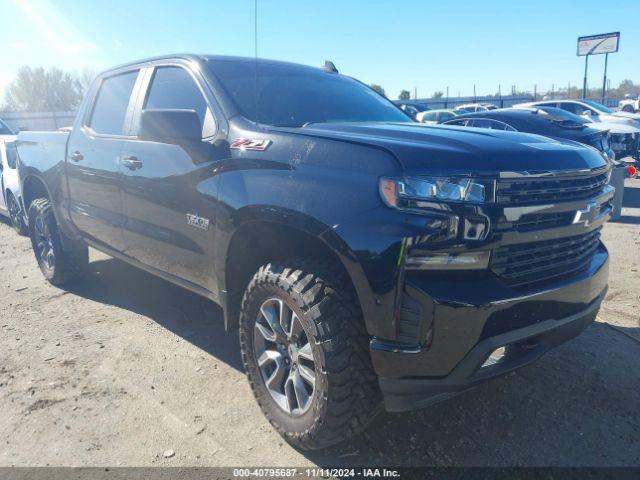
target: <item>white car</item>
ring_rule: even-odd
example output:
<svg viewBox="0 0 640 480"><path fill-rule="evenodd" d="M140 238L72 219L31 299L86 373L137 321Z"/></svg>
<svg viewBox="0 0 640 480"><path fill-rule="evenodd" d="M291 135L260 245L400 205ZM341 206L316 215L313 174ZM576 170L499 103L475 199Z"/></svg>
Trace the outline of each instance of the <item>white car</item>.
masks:
<svg viewBox="0 0 640 480"><path fill-rule="evenodd" d="M590 120L595 123L599 122L616 123L624 124L636 127L640 127L640 114L637 114L624 111L616 111L590 100L544 100L546 101L530 102L515 106L540 107L544 106L560 108L569 112Z"/></svg>
<svg viewBox="0 0 640 480"><path fill-rule="evenodd" d="M2 188L0 196L0 214L9 217L12 225L17 232L24 235L27 231L24 215L21 206L21 193L20 184L17 167L17 157L13 142L16 138L16 134L0 119L0 184Z"/></svg>
<svg viewBox="0 0 640 480"><path fill-rule="evenodd" d="M478 112L498 109L497 105L489 104L473 103L464 104L456 107L456 109L465 111L469 113L473 113Z"/></svg>
<svg viewBox="0 0 640 480"><path fill-rule="evenodd" d="M631 95L626 95L624 100L619 101L619 108L624 112L629 112L631 113L640 111L640 96L634 99Z"/></svg>
<svg viewBox="0 0 640 480"><path fill-rule="evenodd" d="M417 117L417 121L428 124L434 124L443 123L456 117L457 115L453 110L445 109L434 109L436 110L431 110L420 113Z"/></svg>

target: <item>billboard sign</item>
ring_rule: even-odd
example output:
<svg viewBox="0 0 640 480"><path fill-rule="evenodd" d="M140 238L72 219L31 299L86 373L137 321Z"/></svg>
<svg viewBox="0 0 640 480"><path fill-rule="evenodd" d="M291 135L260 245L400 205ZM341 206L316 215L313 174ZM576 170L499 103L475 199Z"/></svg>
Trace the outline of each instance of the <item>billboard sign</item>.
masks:
<svg viewBox="0 0 640 480"><path fill-rule="evenodd" d="M620 32L614 32L612 33L580 37L578 38L577 53L578 56L604 54L617 52L619 44Z"/></svg>

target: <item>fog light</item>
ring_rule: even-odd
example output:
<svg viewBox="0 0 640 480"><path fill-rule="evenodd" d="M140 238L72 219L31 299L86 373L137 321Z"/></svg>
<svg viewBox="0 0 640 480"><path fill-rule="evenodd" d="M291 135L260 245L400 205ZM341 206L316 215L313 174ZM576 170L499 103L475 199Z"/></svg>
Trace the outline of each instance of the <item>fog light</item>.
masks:
<svg viewBox="0 0 640 480"><path fill-rule="evenodd" d="M490 251L478 251L476 252L450 253L436 253L419 256L408 256L406 262L406 269L427 270L456 270L479 269L487 269L490 256Z"/></svg>
<svg viewBox="0 0 640 480"><path fill-rule="evenodd" d="M505 357L506 351L506 347L503 346L496 349L492 352L486 361L482 364L481 368L488 367L494 365L498 363Z"/></svg>

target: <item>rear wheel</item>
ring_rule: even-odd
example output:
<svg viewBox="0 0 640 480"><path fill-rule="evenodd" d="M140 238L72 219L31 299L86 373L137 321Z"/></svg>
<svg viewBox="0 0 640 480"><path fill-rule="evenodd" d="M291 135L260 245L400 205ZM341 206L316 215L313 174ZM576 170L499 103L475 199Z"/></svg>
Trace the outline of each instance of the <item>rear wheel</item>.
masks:
<svg viewBox="0 0 640 480"><path fill-rule="evenodd" d="M634 110L633 106L629 105L625 105L622 109L624 112L628 112L633 113L634 111Z"/></svg>
<svg viewBox="0 0 640 480"><path fill-rule="evenodd" d="M88 263L88 248L84 245L79 246L72 250L64 248L62 240L63 236L58 227L50 201L44 198L40 198L33 201L30 205L28 214L29 226L29 232L34 253L41 271L47 280L54 285L62 285L80 277L85 273Z"/></svg>
<svg viewBox="0 0 640 480"><path fill-rule="evenodd" d="M368 352L368 340L359 306L351 285L341 272L321 263L294 263L290 266L269 264L261 267L251 280L243 299L240 317L240 339L243 362L257 402L270 422L289 443L304 449L318 449L337 443L362 431L382 409L381 396Z"/></svg>
<svg viewBox="0 0 640 480"><path fill-rule="evenodd" d="M22 209L17 201L11 191L7 191L7 206L9 213L11 224L18 234L23 235L27 235L28 231L27 226L25 223L23 214Z"/></svg>

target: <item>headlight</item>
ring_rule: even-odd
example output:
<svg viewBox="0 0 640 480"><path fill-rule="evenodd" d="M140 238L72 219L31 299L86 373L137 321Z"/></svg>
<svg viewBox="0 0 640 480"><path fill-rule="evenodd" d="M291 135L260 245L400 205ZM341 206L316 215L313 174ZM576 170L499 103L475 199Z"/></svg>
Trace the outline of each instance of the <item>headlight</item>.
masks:
<svg viewBox="0 0 640 480"><path fill-rule="evenodd" d="M456 202L483 203L491 200L493 180L476 180L466 177L409 177L400 179L386 178L380 178L379 188L382 199L389 206L395 208L402 208L421 207L420 202Z"/></svg>

